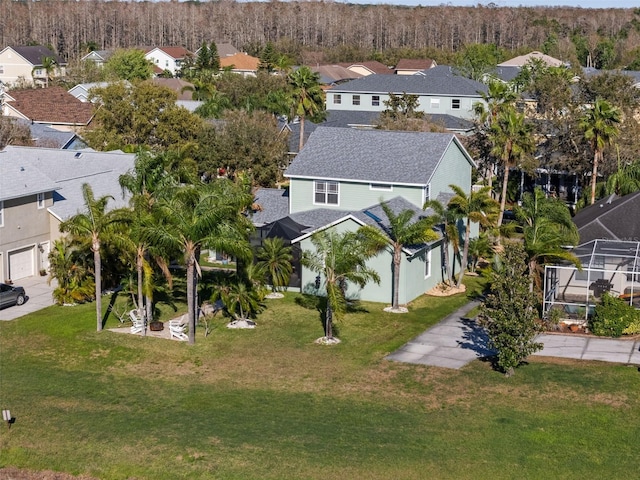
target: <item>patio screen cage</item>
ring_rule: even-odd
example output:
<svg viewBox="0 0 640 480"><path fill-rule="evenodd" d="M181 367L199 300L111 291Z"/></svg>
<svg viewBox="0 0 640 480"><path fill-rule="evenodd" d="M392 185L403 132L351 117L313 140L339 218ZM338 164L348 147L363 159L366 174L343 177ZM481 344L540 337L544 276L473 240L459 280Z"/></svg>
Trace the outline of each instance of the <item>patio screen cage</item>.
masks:
<svg viewBox="0 0 640 480"><path fill-rule="evenodd" d="M594 240L576 247L573 252L581 261L582 271L572 265L554 265L545 267L543 312L546 316L551 309L561 310L560 319L578 322L587 321L594 311L596 305L601 302L602 296L605 292L623 299L636 308L640 308L640 261L639 257L640 241Z"/></svg>

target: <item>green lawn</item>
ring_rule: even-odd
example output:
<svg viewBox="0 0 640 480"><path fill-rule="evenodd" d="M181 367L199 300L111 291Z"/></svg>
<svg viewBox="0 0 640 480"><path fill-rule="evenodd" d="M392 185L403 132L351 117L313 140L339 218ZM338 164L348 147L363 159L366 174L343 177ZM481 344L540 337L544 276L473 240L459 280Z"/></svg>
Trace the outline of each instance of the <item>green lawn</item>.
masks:
<svg viewBox="0 0 640 480"><path fill-rule="evenodd" d="M269 308L258 318L258 329L248 331L227 330L219 317L208 339L199 330L196 344L95 331L94 306L53 307L12 322L0 322L0 408L10 408L17 421L10 429L0 427L0 465L39 470L55 470L107 479L334 479L637 478L637 442L640 437L640 375L637 368L606 364L534 359L509 379L492 371L487 362L475 362L458 371L387 362L384 356L467 300L463 297L418 299L406 316L383 313L381 304L363 303L337 327L343 343L335 347L318 346L312 342L323 333L317 312L297 305L293 294L283 300L269 300ZM117 327L117 320L111 318L106 328Z"/></svg>

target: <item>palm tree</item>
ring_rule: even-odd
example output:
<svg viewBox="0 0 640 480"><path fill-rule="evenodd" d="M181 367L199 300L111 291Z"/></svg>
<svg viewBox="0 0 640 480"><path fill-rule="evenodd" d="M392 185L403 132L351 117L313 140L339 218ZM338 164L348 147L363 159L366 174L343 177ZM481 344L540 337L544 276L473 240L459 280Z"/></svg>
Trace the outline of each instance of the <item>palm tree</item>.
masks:
<svg viewBox="0 0 640 480"><path fill-rule="evenodd" d="M477 191L472 191L468 196L463 189L456 185L449 185L455 194L449 201L449 207L461 217L467 218L466 219L463 253L461 261L461 269L456 286L459 289L467 267L470 237L470 232L471 222L478 223L482 226L489 226L494 222L499 210L499 204L489 196L489 187L486 186Z"/></svg>
<svg viewBox="0 0 640 480"><path fill-rule="evenodd" d="M107 211L107 205L112 196L105 196L95 199L92 188L87 184L83 184L82 190L86 211L77 214L60 224L60 232L69 232L72 236L86 240L90 242L90 247L94 257L94 271L96 306L97 330L102 331L102 306L101 297L102 293L101 270L101 246L104 241L108 241L114 235L116 226L127 222L127 212L122 209Z"/></svg>
<svg viewBox="0 0 640 480"><path fill-rule="evenodd" d="M640 191L640 161L635 161L635 162L619 167L617 171L610 175L606 182L605 193L607 195L615 194L621 196Z"/></svg>
<svg viewBox="0 0 640 480"><path fill-rule="evenodd" d="M515 209L516 217L523 226L524 247L527 255L531 285L530 289L532 292L535 286L540 291L542 276L542 269L545 264L562 260L572 262L577 266L581 265L578 258L565 247L576 246L579 240L579 235L576 226L573 222L569 210L563 202L556 198L547 198L542 189L536 188L533 193L524 193L522 201L522 206Z"/></svg>
<svg viewBox="0 0 640 480"><path fill-rule="evenodd" d="M385 202L380 205L388 219L388 224L384 224L380 223L380 226L386 234L386 240L390 242L392 248L393 262L393 281L392 310L399 311L399 295L400 271L403 249L408 246L417 245L431 241L437 240L440 236L432 229L438 220L437 216L426 217L415 219L416 215L414 211L410 209L405 210L396 215L393 211Z"/></svg>
<svg viewBox="0 0 640 480"><path fill-rule="evenodd" d="M257 253L258 264L259 268L264 270L272 287L272 292L274 293L288 285L290 277L293 271L292 263L293 259L292 251L290 246L284 244L283 240L279 238L266 238Z"/></svg>
<svg viewBox="0 0 640 480"><path fill-rule="evenodd" d="M380 235L375 227L362 227L355 232L351 231L340 233L330 230L324 230L311 235L311 241L314 247L313 251L304 250L301 264L323 277L327 296L327 306L325 316L325 337L329 340L333 339L332 323L334 318L338 321L346 311L346 294L347 282L351 282L362 288L370 281L380 282L379 274L366 265L367 260L376 255L383 246L379 241Z"/></svg>
<svg viewBox="0 0 640 480"><path fill-rule="evenodd" d="M33 68L32 73L32 77L34 72L41 70L44 70L45 74L45 87L48 87L48 82L51 77L57 66L57 62L54 58L49 56L41 57L42 64Z"/></svg>
<svg viewBox="0 0 640 480"><path fill-rule="evenodd" d="M453 272L452 264L450 260L449 248L453 246L454 256L458 254L459 250L459 233L457 227L457 222L459 218L455 211L442 205L438 200L428 200L423 207L424 210L430 209L434 211L435 223L442 225L444 266L445 272L445 280L448 284L452 284Z"/></svg>
<svg viewBox="0 0 640 480"><path fill-rule="evenodd" d="M580 121L580 126L584 133L584 137L588 141L593 152L593 160L591 180L591 204L595 203L597 177L599 163L602 161L604 148L611 144L618 135L619 131L618 125L621 121L621 117L619 109L611 105L608 101L601 99L597 99L592 107L587 110Z"/></svg>
<svg viewBox="0 0 640 480"><path fill-rule="evenodd" d="M196 271L200 272L199 261L201 248L211 248L226 252L240 259L251 259L251 253L248 236L252 226L242 213L250 206L253 198L249 191L227 179L217 179L209 184L184 185L166 192L154 207L156 223L145 230L145 235L149 242L165 250L182 254L187 276L187 303L189 322L189 344L195 344L196 299L197 285Z"/></svg>
<svg viewBox="0 0 640 480"><path fill-rule="evenodd" d="M500 111L490 128L490 136L493 146L492 152L500 158L504 170L503 177L502 191L500 201L500 212L498 218L497 226L501 227L506 203L508 182L510 168L515 167L533 153L535 149L535 143L532 134L532 128L530 124L526 122L524 114L519 113L513 108L507 108Z"/></svg>
<svg viewBox="0 0 640 480"><path fill-rule="evenodd" d="M307 66L302 66L288 75L288 82L292 89L291 98L291 118L297 116L300 121L300 130L299 151L302 150L304 142L304 128L306 116L313 121L321 121L324 117L326 113L324 99L324 93L320 86L320 78L319 74L314 72Z"/></svg>

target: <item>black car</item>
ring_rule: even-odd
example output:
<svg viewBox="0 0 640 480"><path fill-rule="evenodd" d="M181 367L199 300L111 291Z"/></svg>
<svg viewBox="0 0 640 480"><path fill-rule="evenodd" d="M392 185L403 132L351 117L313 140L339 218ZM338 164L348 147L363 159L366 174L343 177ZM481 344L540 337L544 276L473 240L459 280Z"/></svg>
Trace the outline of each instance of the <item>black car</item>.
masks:
<svg viewBox="0 0 640 480"><path fill-rule="evenodd" d="M14 305L23 305L26 299L26 295L25 291L23 287L10 285L4 283L0 283L0 308L3 308Z"/></svg>

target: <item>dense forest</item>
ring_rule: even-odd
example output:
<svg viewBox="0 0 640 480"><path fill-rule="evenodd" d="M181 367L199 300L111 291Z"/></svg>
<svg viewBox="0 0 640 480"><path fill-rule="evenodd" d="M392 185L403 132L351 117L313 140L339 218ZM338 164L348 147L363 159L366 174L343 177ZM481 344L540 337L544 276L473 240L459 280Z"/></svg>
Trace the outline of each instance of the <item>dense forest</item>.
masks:
<svg viewBox="0 0 640 480"><path fill-rule="evenodd" d="M195 50L205 41L228 42L253 54L268 42L273 42L279 50L304 63L376 59L392 64L399 57L429 56L443 63L450 63L456 52L468 45L479 43L493 44L505 54L515 54L537 49L561 59L584 65L590 63L600 68L625 67L640 56L640 9L588 9L561 7L510 8L493 6L457 7L448 6L412 7L381 5L361 5L327 2L237 2L224 0L215 2L124 2L84 0L74 1L61 0L31 1L0 0L0 46L36 44L48 45L68 60L92 49L110 49L120 47L176 45Z"/></svg>

